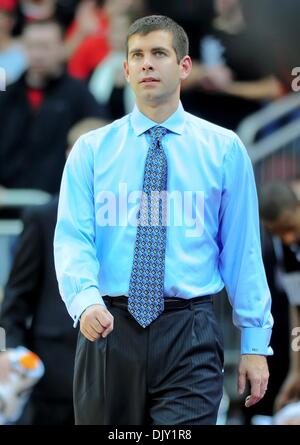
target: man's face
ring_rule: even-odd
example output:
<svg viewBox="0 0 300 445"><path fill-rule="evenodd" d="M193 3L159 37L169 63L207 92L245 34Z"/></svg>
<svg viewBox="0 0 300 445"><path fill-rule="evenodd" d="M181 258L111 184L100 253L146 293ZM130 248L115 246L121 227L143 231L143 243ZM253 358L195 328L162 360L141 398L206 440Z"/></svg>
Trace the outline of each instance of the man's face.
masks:
<svg viewBox="0 0 300 445"><path fill-rule="evenodd" d="M279 237L280 237L283 243L289 245L300 241L300 204L295 210L287 209L282 211L282 212L276 221L263 221L266 227L270 232Z"/></svg>
<svg viewBox="0 0 300 445"><path fill-rule="evenodd" d="M30 70L43 75L48 75L56 71L62 63L63 58L62 49L62 39L59 28L52 24L43 25L30 26L25 30L24 41L29 63L29 68Z"/></svg>
<svg viewBox="0 0 300 445"><path fill-rule="evenodd" d="M191 64L189 56L185 56L178 64L176 53L173 47L173 37L170 32L162 30L158 30L145 35L137 34L130 37L128 43L128 57L124 64L124 69L127 81L129 82L136 95L137 103L153 104L166 103L174 99L179 98L180 86L180 82L186 78L190 72Z"/></svg>

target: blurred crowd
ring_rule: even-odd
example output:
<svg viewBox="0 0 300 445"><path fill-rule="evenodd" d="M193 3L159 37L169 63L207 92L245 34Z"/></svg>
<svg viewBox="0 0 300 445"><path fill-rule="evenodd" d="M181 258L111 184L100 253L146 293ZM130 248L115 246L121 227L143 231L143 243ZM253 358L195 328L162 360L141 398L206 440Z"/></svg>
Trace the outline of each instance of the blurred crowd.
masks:
<svg viewBox="0 0 300 445"><path fill-rule="evenodd" d="M46 367L45 375L36 387L20 423L45 423L60 424L73 422L72 393L72 377L76 340L76 332L58 293L53 264L52 243L60 182L66 156L77 138L83 133L99 127L130 112L134 105L134 96L123 75L123 61L126 57L125 40L129 24L137 18L149 14L163 14L171 17L184 27L190 39L190 51L193 61L192 73L182 86L182 101L186 111L236 131L244 118L291 93L292 69L300 60L297 44L300 31L297 22L300 6L296 0L277 1L275 6L271 0L164 0L0 0L0 67L5 71L6 89L0 92L0 219L8 209L1 208L1 191L17 189L36 189L49 193L53 198L48 204L26 210L22 216L24 229L13 250L12 267L5 289L1 312L0 325L6 329L8 349L24 344L40 356ZM269 392L260 405L244 413L246 423L257 413L272 416L276 402L278 410L288 402L300 400L300 354L290 354L290 326L300 326L299 310L300 299L290 299L292 276L294 293L300 294L300 209L299 178L292 178L294 183L275 183L259 191L262 197L262 244L266 269L273 298L274 332L272 340L275 356L270 358L271 377ZM0 383L10 370L8 360L0 352ZM286 388L274 401L284 381ZM294 319L288 316L292 306ZM286 376L293 381L287 384Z"/></svg>

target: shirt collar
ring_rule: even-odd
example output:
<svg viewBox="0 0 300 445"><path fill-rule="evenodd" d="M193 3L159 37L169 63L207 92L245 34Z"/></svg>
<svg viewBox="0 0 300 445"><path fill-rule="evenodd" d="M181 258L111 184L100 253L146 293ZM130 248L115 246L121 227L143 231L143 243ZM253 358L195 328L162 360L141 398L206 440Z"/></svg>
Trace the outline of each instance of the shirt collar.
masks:
<svg viewBox="0 0 300 445"><path fill-rule="evenodd" d="M177 110L167 119L163 122L158 124L157 122L153 121L141 112L136 105L133 110L130 117L132 126L135 134L138 136L144 133L154 126L163 126L171 132L179 134L183 133L185 118L185 111L180 101Z"/></svg>

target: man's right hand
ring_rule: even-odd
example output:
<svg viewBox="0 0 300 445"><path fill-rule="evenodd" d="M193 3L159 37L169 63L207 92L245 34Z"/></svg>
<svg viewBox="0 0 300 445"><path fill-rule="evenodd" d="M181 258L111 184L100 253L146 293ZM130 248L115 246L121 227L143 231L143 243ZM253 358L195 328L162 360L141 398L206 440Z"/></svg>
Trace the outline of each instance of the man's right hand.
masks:
<svg viewBox="0 0 300 445"><path fill-rule="evenodd" d="M82 314L80 320L80 330L83 335L89 340L93 342L102 336L104 339L113 329L114 318L105 306L99 304L95 304L88 307Z"/></svg>

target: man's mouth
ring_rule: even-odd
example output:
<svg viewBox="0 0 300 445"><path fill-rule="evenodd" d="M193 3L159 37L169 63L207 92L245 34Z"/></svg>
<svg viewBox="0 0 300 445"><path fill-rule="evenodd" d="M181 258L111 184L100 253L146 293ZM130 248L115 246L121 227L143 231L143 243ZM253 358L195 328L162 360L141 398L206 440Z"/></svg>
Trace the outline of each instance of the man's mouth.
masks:
<svg viewBox="0 0 300 445"><path fill-rule="evenodd" d="M153 77L146 77L145 79L144 77L140 83L146 83L159 82L159 80Z"/></svg>

